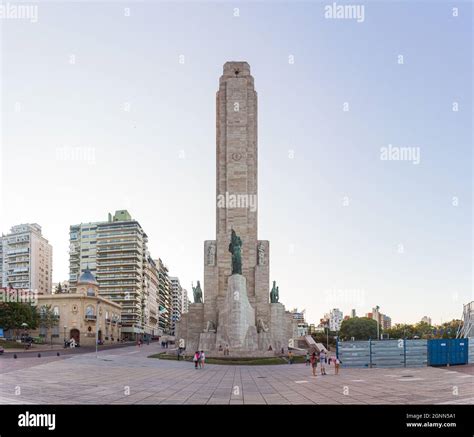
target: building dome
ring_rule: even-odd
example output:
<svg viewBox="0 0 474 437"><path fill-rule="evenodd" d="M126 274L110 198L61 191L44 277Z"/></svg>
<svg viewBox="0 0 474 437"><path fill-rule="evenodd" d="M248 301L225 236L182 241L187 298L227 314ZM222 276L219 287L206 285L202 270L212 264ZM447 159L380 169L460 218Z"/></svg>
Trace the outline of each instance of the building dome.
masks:
<svg viewBox="0 0 474 437"><path fill-rule="evenodd" d="M80 276L78 280L77 285L84 284L89 284L98 286L99 285L96 279L96 278L91 272L88 267L84 270L84 271Z"/></svg>

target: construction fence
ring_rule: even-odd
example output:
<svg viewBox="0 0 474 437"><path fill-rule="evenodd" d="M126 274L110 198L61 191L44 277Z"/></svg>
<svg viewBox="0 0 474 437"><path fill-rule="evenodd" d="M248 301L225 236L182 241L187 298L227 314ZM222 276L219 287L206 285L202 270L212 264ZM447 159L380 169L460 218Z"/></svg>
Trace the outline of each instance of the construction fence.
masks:
<svg viewBox="0 0 474 437"><path fill-rule="evenodd" d="M392 367L417 367L431 365L452 365L474 363L474 339L463 338L459 339L406 340L408 339L390 340L346 341L337 341L337 355L341 361L343 367L387 368Z"/></svg>

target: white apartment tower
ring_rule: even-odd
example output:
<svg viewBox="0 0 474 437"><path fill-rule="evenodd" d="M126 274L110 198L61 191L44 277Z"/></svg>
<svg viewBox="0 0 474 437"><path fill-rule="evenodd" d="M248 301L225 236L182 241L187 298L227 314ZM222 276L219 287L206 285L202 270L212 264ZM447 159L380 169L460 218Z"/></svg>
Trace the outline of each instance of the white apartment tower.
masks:
<svg viewBox="0 0 474 437"><path fill-rule="evenodd" d="M171 333L174 334L175 332L176 323L181 319L181 315L183 312L183 290L180 283L179 278L175 277L170 277L171 287Z"/></svg>
<svg viewBox="0 0 474 437"><path fill-rule="evenodd" d="M330 331L334 331L335 332L339 331L343 320L343 313L337 308L335 308L330 311L329 316L329 327Z"/></svg>
<svg viewBox="0 0 474 437"><path fill-rule="evenodd" d="M42 235L41 226L35 223L17 225L12 227L9 234L2 236L0 240L0 266L2 287L10 287L18 289L28 289L43 294L50 294L52 289L52 247Z"/></svg>
<svg viewBox="0 0 474 437"><path fill-rule="evenodd" d="M188 313L189 311L189 298L188 293L186 289L183 289L182 292L182 313Z"/></svg>

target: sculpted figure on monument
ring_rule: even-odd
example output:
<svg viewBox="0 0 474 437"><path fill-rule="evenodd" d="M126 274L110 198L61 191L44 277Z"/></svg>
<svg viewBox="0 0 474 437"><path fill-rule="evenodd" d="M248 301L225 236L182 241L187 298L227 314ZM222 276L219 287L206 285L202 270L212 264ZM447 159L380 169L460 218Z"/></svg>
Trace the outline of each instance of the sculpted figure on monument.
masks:
<svg viewBox="0 0 474 437"><path fill-rule="evenodd" d="M257 323L257 332L268 332L269 330L269 329L264 320L260 318Z"/></svg>
<svg viewBox="0 0 474 437"><path fill-rule="evenodd" d="M196 287L192 286L194 299L194 303L202 303L202 292L200 284L200 281L197 281L197 285Z"/></svg>
<svg viewBox="0 0 474 437"><path fill-rule="evenodd" d="M270 293L270 299L271 303L278 303L279 301L279 287L276 286L276 281L273 281L273 285L272 289Z"/></svg>
<svg viewBox="0 0 474 437"><path fill-rule="evenodd" d="M239 238L232 228L231 241L229 245L229 250L232 254L232 274L242 274L242 266L241 251L242 241L240 237Z"/></svg>
<svg viewBox="0 0 474 437"><path fill-rule="evenodd" d="M205 329L205 332L216 332L216 323L214 321L210 320L209 320Z"/></svg>
<svg viewBox="0 0 474 437"><path fill-rule="evenodd" d="M215 245L214 243L210 243L208 247L208 265L212 266L215 265L216 246Z"/></svg>
<svg viewBox="0 0 474 437"><path fill-rule="evenodd" d="M258 264L260 265L264 265L265 263L265 250L263 242L258 245Z"/></svg>

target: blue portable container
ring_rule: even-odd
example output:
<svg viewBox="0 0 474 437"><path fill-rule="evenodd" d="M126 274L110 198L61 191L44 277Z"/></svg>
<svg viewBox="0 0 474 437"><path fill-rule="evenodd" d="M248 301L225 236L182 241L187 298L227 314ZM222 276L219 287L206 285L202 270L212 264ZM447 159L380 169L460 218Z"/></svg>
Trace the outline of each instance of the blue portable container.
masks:
<svg viewBox="0 0 474 437"><path fill-rule="evenodd" d="M463 364L467 364L468 360L468 338L462 338L460 339L433 339L428 341L428 365L433 366L456 365Z"/></svg>

